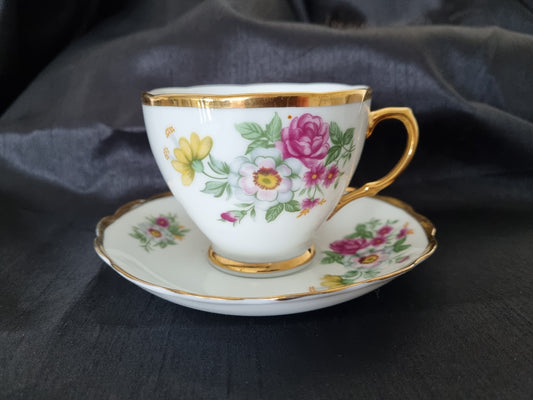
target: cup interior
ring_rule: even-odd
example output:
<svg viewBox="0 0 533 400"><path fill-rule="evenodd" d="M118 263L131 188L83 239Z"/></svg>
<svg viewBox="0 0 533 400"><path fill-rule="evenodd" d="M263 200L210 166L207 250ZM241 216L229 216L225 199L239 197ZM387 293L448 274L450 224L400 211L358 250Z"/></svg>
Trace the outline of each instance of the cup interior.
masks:
<svg viewBox="0 0 533 400"><path fill-rule="evenodd" d="M143 93L142 100L144 106L167 106L209 108L254 108L331 106L362 102L371 98L372 91L368 86L360 85L350 85L338 83L262 83L258 84L236 85L205 85L186 87L177 87L159 88Z"/></svg>
<svg viewBox="0 0 533 400"><path fill-rule="evenodd" d="M337 91L356 90L368 90L370 87L363 85L352 85L337 83L324 83L266 83L235 85L231 84L209 85L201 85L186 87L169 87L150 90L149 93L153 95L168 94L191 94L214 95L238 95L264 93L325 93Z"/></svg>

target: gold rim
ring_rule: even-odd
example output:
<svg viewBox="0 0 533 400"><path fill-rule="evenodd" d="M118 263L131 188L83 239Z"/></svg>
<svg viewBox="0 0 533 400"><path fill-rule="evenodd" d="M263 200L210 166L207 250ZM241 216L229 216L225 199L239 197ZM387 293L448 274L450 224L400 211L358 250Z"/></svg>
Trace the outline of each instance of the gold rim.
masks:
<svg viewBox="0 0 533 400"><path fill-rule="evenodd" d="M214 251L210 245L208 252L208 258L213 264L221 268L240 273L253 275L270 274L285 271L299 267L311 261L316 252L314 245L300 255L289 259L275 262L255 263L249 263L233 260L222 256Z"/></svg>
<svg viewBox="0 0 533 400"><path fill-rule="evenodd" d="M386 275L380 276L340 287L322 290L312 290L312 291L279 296L245 297L211 296L194 293L159 285L140 279L129 273L116 264L107 254L103 245L105 230L113 223L118 220L121 216L145 203L165 197L173 196L171 192L165 192L146 199L135 200L120 207L113 215L102 218L97 225L96 231L97 235L94 241L94 247L96 251L102 258L106 260L113 269L122 275L130 279L143 284L168 291L173 293L205 299L220 300L274 300L279 301L290 300L304 297L337 292L349 289L353 287L374 282L386 280L400 275L412 269L417 265L431 256L435 251L437 247L437 241L435 237L436 229L431 221L423 215L419 214L409 205L395 198L377 195L372 197L390 204L401 209L416 219L425 232L428 243L426 247L419 257L403 268Z"/></svg>
<svg viewBox="0 0 533 400"><path fill-rule="evenodd" d="M223 95L176 93L167 93L153 94L145 91L142 95L142 104L150 106L166 106L220 109L241 108L291 107L316 107L342 105L361 102L370 99L372 94L371 87L361 88L319 93L315 92L260 93L249 93L230 95Z"/></svg>

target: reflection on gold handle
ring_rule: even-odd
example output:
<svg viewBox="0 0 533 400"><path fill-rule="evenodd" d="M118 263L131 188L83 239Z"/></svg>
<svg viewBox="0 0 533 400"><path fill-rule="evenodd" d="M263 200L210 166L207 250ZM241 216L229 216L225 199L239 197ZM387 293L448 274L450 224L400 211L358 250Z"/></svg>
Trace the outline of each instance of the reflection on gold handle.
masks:
<svg viewBox="0 0 533 400"><path fill-rule="evenodd" d="M367 138L371 135L374 129L379 122L388 119L396 119L403 123L407 132L407 144L404 153L398 162L390 172L380 179L367 183L362 186L343 195L328 219L346 205L356 199L365 196L371 196L375 195L381 190L390 185L405 169L412 159L418 143L419 134L418 125L414 116L410 108L398 107L391 107L377 110L370 113L369 120L369 124L367 134Z"/></svg>

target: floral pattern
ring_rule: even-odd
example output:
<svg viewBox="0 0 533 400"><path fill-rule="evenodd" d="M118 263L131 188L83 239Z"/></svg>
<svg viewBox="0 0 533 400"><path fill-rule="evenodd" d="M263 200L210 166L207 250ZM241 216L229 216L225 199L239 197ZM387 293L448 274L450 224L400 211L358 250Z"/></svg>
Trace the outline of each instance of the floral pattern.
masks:
<svg viewBox="0 0 533 400"><path fill-rule="evenodd" d="M236 198L240 201L254 203L261 208L268 208L273 202L282 203L286 203L292 200L294 190L299 188L299 172L302 166L292 158L282 160L280 152L276 149L265 149L259 148L252 151L248 157L238 157L230 164L230 173L228 177L228 181Z"/></svg>
<svg viewBox="0 0 533 400"><path fill-rule="evenodd" d="M195 172L203 173L203 165L202 161L209 153L212 147L212 138L208 136L201 140L196 132L190 134L190 141L183 137L179 138L179 143L180 147L174 149L174 155L177 159L171 161L173 168L182 174L182 183L186 186L190 185L193 181L195 176Z"/></svg>
<svg viewBox="0 0 533 400"><path fill-rule="evenodd" d="M282 152L284 158L294 158L300 160L306 167L311 168L320 164L327 155L330 147L329 142L329 124L325 123L321 117L306 113L299 117L293 118L289 127L286 127L281 130L281 140L277 141L275 144Z"/></svg>
<svg viewBox="0 0 533 400"><path fill-rule="evenodd" d="M168 214L166 215L160 215L157 217L150 216L145 218L146 220L133 227L130 236L138 240L142 248L148 252L152 251L155 247L164 248L170 245L177 245L177 240L181 241L189 230L179 223L175 214Z"/></svg>
<svg viewBox="0 0 533 400"><path fill-rule="evenodd" d="M407 236L415 232L410 228L408 223L404 223L400 229L398 220L388 220L384 222L378 219L373 219L368 222L358 224L353 233L333 242L329 246L330 250L323 252L322 264L330 264L337 263L343 265L347 270L343 275L324 275L321 280L321 285L327 288L336 288L351 284L358 280L374 278L381 273L379 266L405 262L409 257L407 250L411 247L407 240Z"/></svg>
<svg viewBox="0 0 533 400"><path fill-rule="evenodd" d="M306 113L299 116L289 116L290 123L284 127L281 119L276 112L270 122L263 127L254 122L244 122L236 124L235 128L248 143L247 148L243 150L244 154L228 161L217 160L211 153L213 141L209 135L201 139L196 133L191 133L189 141L184 137L179 138L179 146L172 151L176 159L170 161L175 170L181 174L182 183L187 186L192 184L197 173L205 175L207 179L202 192L217 197L225 196L235 200L233 209L221 211L219 220L237 225L246 217L256 218L259 211L267 222L272 222L284 212L295 213L298 218L307 215L312 209L325 203L324 190L332 186L337 187L340 178L344 173L343 169L350 158L354 149L354 127L343 131L336 122L326 122L319 116Z"/></svg>

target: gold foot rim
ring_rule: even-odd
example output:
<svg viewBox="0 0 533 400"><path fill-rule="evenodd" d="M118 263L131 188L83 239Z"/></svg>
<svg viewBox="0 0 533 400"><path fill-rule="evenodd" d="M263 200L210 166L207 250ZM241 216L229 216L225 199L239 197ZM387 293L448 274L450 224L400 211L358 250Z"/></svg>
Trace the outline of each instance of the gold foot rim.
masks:
<svg viewBox="0 0 533 400"><path fill-rule="evenodd" d="M316 252L315 248L312 244L310 248L300 255L290 259L272 262L258 263L249 263L230 259L222 256L214 251L210 245L208 251L208 257L211 263L217 267L230 271L238 273L255 275L277 273L291 270L303 266L312 260Z"/></svg>

